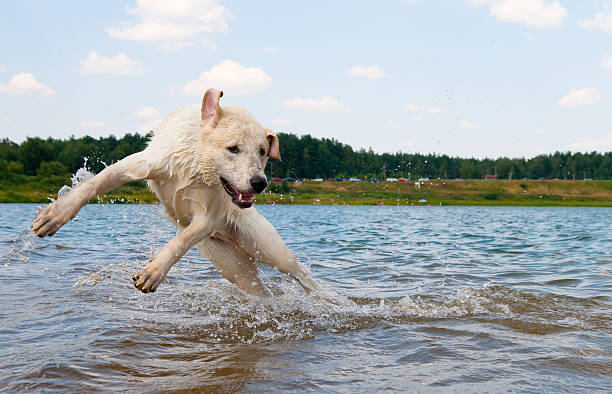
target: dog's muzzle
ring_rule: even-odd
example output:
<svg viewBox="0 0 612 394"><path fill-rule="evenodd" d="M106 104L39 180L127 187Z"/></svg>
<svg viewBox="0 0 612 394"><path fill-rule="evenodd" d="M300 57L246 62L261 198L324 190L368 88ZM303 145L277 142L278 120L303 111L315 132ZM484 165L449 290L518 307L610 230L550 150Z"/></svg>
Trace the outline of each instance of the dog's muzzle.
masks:
<svg viewBox="0 0 612 394"><path fill-rule="evenodd" d="M228 194L232 198L232 202L242 209L251 207L252 206L255 195L254 193L245 193L241 191L225 179L222 177L220 177L221 182L223 187ZM259 193L264 190L267 185L265 178L263 180L263 187L261 180L256 180L254 186L254 179L260 177L255 177L250 180L251 185L256 193Z"/></svg>

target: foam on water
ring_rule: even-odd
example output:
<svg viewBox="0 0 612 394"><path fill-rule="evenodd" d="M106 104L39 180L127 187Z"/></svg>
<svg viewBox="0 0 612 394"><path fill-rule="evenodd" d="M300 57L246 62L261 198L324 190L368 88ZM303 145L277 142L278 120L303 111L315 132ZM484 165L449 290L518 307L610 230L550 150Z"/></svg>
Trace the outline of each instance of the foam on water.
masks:
<svg viewBox="0 0 612 394"><path fill-rule="evenodd" d="M171 273L154 295L142 295L125 284L129 279L126 273L135 270L131 264L111 265L73 283L77 288L86 289L96 286L96 291L113 298L113 314L129 318L150 330L159 331L179 332L205 341L252 344L312 338L317 334L357 331L390 324L402 324L424 320L472 319L504 325L523 332L540 334L568 330L604 330L612 321L608 316L597 311L605 305L596 299L584 299L548 294L540 295L497 285L486 285L482 288L464 287L447 296L416 294L384 298L346 297L335 291L338 302L331 303L316 296L307 296L297 284L270 271L264 280L275 296L270 299L262 299L245 294L224 279L208 279L205 283L196 284L189 280L189 267ZM328 290L326 294L333 294L334 290Z"/></svg>

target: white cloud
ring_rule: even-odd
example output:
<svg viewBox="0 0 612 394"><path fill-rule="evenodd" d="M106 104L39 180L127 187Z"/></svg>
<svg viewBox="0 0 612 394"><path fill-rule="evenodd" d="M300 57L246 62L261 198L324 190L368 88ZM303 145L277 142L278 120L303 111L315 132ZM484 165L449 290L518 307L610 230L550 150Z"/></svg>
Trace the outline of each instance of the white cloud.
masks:
<svg viewBox="0 0 612 394"><path fill-rule="evenodd" d="M199 78L188 82L182 89L183 93L201 95L209 88L216 88L225 91L234 95L249 95L260 91L267 87L271 82L271 78L259 67L255 67L247 68L232 60L225 60L221 64L213 66L210 70L202 72Z"/></svg>
<svg viewBox="0 0 612 394"><path fill-rule="evenodd" d="M219 0L138 0L135 8L126 7L127 13L136 16L137 23L126 23L107 29L109 36L120 39L137 41L156 42L163 44L168 48L169 43L190 43L200 34L226 31L228 27L228 21L233 17L225 6L221 5ZM176 49L178 46L170 47Z"/></svg>
<svg viewBox="0 0 612 394"><path fill-rule="evenodd" d="M528 32L523 35L524 38L528 40L533 40L535 36L534 35L534 34Z"/></svg>
<svg viewBox="0 0 612 394"><path fill-rule="evenodd" d="M159 111L158 110L154 108L149 106L145 106L134 112L133 115L140 118L150 118L159 117L160 115Z"/></svg>
<svg viewBox="0 0 612 394"><path fill-rule="evenodd" d="M608 152L612 151L612 132L609 132L606 137L600 138L595 138L589 137L584 140L571 142L569 145L570 150L577 152L591 152L593 151Z"/></svg>
<svg viewBox="0 0 612 394"><path fill-rule="evenodd" d="M595 103L601 99L602 94L594 88L587 88L583 89L576 89L572 90L569 94L559 99L558 103L563 106L570 107L576 107L590 105Z"/></svg>
<svg viewBox="0 0 612 394"><path fill-rule="evenodd" d="M588 18L581 20L580 24L583 28L596 30L608 33L612 33L612 10L607 10L609 11L598 13L592 18Z"/></svg>
<svg viewBox="0 0 612 394"><path fill-rule="evenodd" d="M439 107L433 106L421 106L413 104L408 104L404 106L404 109L409 112L416 114L422 114L426 113L431 114L436 114L448 111Z"/></svg>
<svg viewBox="0 0 612 394"><path fill-rule="evenodd" d="M479 125L467 120L460 120L459 125L460 128L465 129L474 129L479 128Z"/></svg>
<svg viewBox="0 0 612 394"><path fill-rule="evenodd" d="M0 83L0 93L15 95L35 94L44 97L51 96L55 94L54 90L47 85L36 80L35 75L30 73L18 73L12 77L7 85Z"/></svg>
<svg viewBox="0 0 612 394"><path fill-rule="evenodd" d="M277 52L277 48L275 47L264 48L264 53L269 54L273 54Z"/></svg>
<svg viewBox="0 0 612 394"><path fill-rule="evenodd" d="M543 128L539 127L534 127L531 131L532 134L544 134L545 132L545 130Z"/></svg>
<svg viewBox="0 0 612 394"><path fill-rule="evenodd" d="M415 114L410 117L414 120L417 120L418 121L423 119L423 115L417 114Z"/></svg>
<svg viewBox="0 0 612 394"><path fill-rule="evenodd" d="M274 119L273 119L269 122L273 125L289 125L293 124L293 121L289 119L285 118L276 118Z"/></svg>
<svg viewBox="0 0 612 394"><path fill-rule="evenodd" d="M567 10L557 1L546 3L542 0L468 0L468 3L475 7L485 6L489 6L489 13L501 22L522 23L527 26L532 26L538 28L557 28L561 26L567 14Z"/></svg>
<svg viewBox="0 0 612 394"><path fill-rule="evenodd" d="M396 125L393 121L389 120L390 121L385 122L385 126L393 128L397 127L396 126Z"/></svg>
<svg viewBox="0 0 612 394"><path fill-rule="evenodd" d="M388 77L380 66L376 65L365 66L363 65L356 65L351 69L347 71L347 74L354 77L363 77L369 79L383 79Z"/></svg>
<svg viewBox="0 0 612 394"><path fill-rule="evenodd" d="M0 72L2 72L6 71L6 67L5 69L4 67L0 65Z"/></svg>
<svg viewBox="0 0 612 394"><path fill-rule="evenodd" d="M321 112L342 113L349 112L349 108L345 105L330 97L325 96L320 99L308 98L301 98L297 97L290 100L285 100L283 103L284 107L289 108L297 108L315 112Z"/></svg>
<svg viewBox="0 0 612 394"><path fill-rule="evenodd" d="M217 43L214 41L208 38L205 38L201 40L201 44L206 48L213 51L217 49L218 47Z"/></svg>
<svg viewBox="0 0 612 394"><path fill-rule="evenodd" d="M612 70L612 54L604 54L602 57L601 66L604 70Z"/></svg>
<svg viewBox="0 0 612 394"><path fill-rule="evenodd" d="M81 121L80 123L80 127L88 129L99 129L105 126L104 125L102 122L93 120L94 121Z"/></svg>
<svg viewBox="0 0 612 394"><path fill-rule="evenodd" d="M405 110L411 112L419 112L423 110L423 107L418 106L414 104L408 104L404 106L404 108Z"/></svg>
<svg viewBox="0 0 612 394"><path fill-rule="evenodd" d="M113 57L105 57L93 50L89 52L87 57L81 61L80 73L85 74L104 74L129 75L138 74L144 72L144 68L139 61L129 58L125 53L120 53Z"/></svg>

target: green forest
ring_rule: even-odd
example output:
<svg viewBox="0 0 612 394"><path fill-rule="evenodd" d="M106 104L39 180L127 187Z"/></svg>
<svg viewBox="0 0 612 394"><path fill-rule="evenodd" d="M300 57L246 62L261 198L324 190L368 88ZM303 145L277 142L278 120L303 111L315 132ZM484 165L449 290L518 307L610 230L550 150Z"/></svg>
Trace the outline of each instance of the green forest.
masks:
<svg viewBox="0 0 612 394"><path fill-rule="evenodd" d="M451 157L443 154L389 153L378 154L370 150L355 150L350 146L333 139L319 139L306 135L299 137L293 134L279 133L282 161L270 159L266 173L271 177L316 178L344 178L348 177L371 178L402 177L416 179L422 177L448 179L481 179L487 174L497 175L499 179L583 179L612 180L612 152L602 153L585 153L557 152L530 158L510 158L482 159ZM5 138L0 143L0 179L18 182L30 176L48 177L72 174L84 164L84 158L88 159L87 166L94 173L101 171L104 167L145 148L150 135L127 134L121 138L110 136L97 139L90 137L60 139L31 137L19 144Z"/></svg>

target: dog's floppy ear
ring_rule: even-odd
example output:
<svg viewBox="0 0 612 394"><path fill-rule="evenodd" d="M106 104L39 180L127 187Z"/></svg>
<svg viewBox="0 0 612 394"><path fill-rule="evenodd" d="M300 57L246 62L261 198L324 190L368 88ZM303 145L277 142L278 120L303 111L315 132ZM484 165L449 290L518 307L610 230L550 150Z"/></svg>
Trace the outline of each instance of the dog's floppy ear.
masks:
<svg viewBox="0 0 612 394"><path fill-rule="evenodd" d="M279 159L281 159L279 147L279 142L278 138L275 133L271 131L272 130L266 128L265 130L267 141L268 139L269 147L268 156L272 158Z"/></svg>
<svg viewBox="0 0 612 394"><path fill-rule="evenodd" d="M222 109L219 105L220 98L223 96L223 92L216 89L211 88L206 91L202 101L201 112L201 121L202 125L209 124L213 127L215 127L222 113Z"/></svg>

